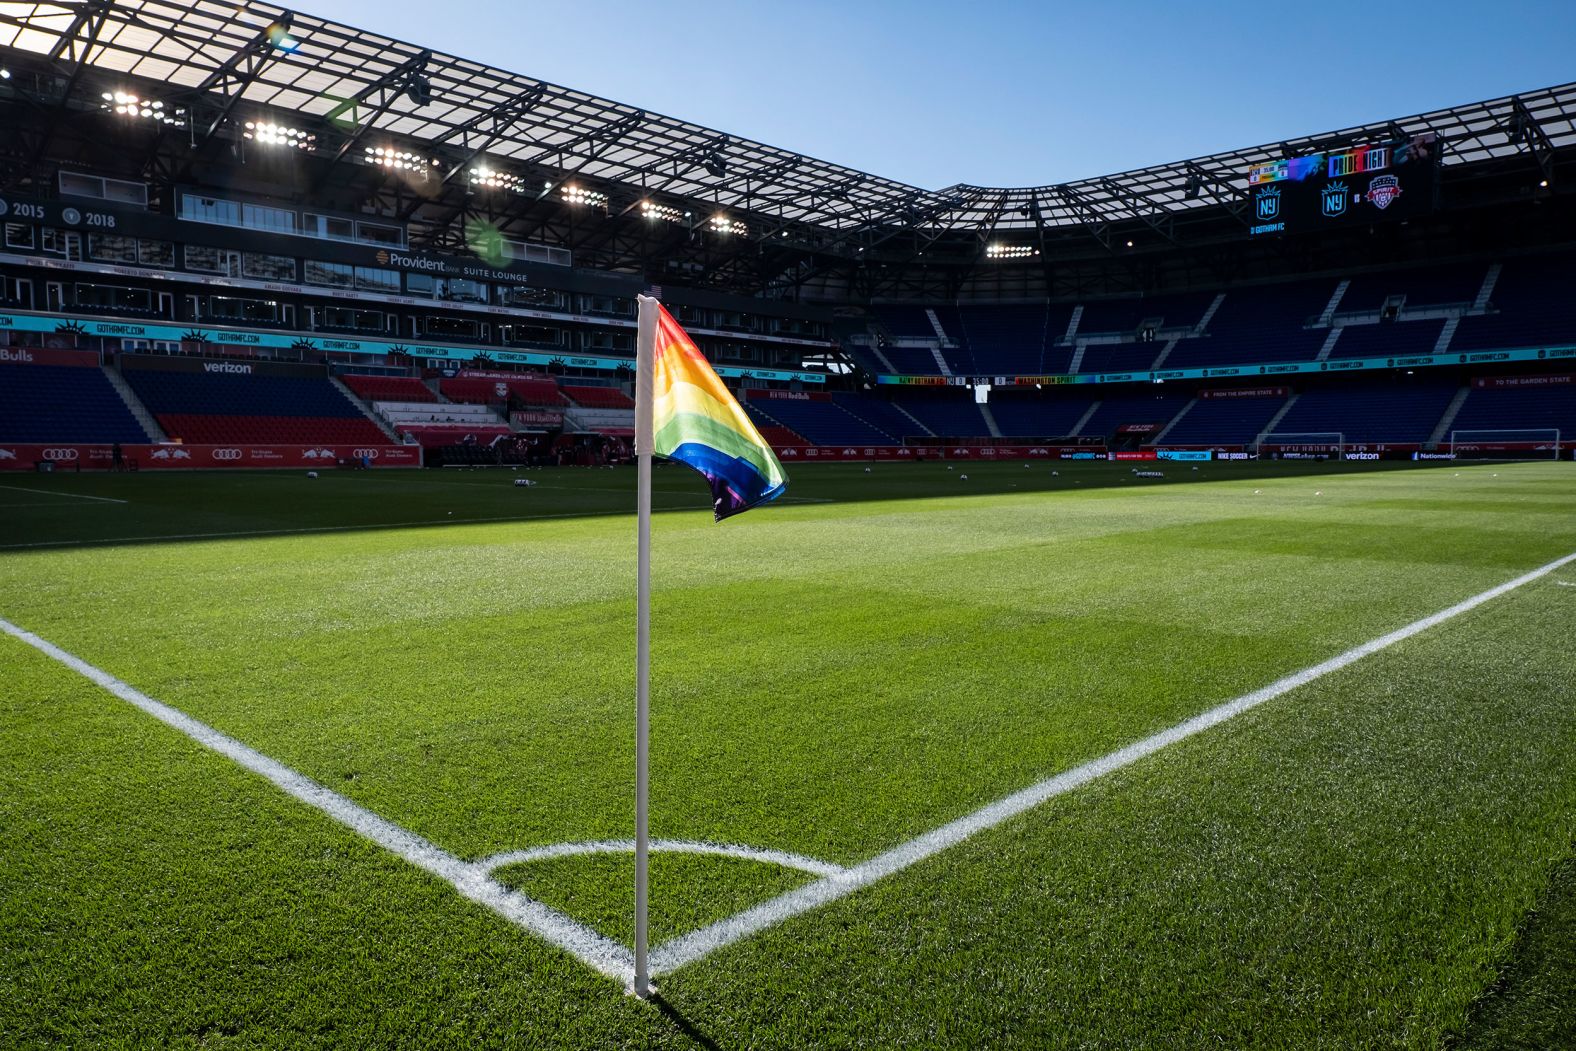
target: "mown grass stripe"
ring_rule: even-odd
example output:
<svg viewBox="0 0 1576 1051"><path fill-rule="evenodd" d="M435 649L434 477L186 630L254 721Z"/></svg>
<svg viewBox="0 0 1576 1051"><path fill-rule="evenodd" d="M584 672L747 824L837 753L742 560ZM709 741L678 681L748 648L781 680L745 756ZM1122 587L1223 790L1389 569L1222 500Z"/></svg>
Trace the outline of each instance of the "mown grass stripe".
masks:
<svg viewBox="0 0 1576 1051"><path fill-rule="evenodd" d="M0 630L77 672L105 690L211 750L256 773L291 795L415 866L447 880L461 894L558 947L600 973L623 979L633 969L629 950L551 908L491 880L486 869L458 859L424 839L371 812L292 769L172 707L150 697L121 680L1 617Z"/></svg>
<svg viewBox="0 0 1576 1051"><path fill-rule="evenodd" d="M1389 633L1369 641L1108 754L1019 791L844 871L788 892L710 926L672 940L652 950L652 973L668 973L696 962L714 952L793 917L826 905L935 855L1050 800L1210 728L1539 579L1576 560L1574 552Z"/></svg>

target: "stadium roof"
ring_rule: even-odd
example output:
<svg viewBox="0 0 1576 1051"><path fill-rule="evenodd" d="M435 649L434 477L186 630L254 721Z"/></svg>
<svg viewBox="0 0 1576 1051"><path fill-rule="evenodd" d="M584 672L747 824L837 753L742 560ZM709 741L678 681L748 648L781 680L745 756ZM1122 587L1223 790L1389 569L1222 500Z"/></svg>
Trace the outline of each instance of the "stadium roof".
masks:
<svg viewBox="0 0 1576 1051"><path fill-rule="evenodd" d="M1251 167L1289 156L1428 133L1437 136L1446 167L1520 155L1548 165L1555 149L1576 143L1576 83L1403 118L1075 182L1015 188L962 185L929 191L701 126L268 4L189 0L74 0L49 3L0 2L0 45L47 56L56 62L167 84L174 93L219 99L210 134L226 121L267 113L316 117L332 129L319 150L347 160L375 145L415 149L444 183L480 163L501 171L526 193L535 193L543 174L609 184L749 212L769 222L751 233L762 238L791 223L843 234L892 228L939 234L966 232L977 235L1138 222L1164 232L1173 217L1201 208L1245 209L1245 174Z"/></svg>

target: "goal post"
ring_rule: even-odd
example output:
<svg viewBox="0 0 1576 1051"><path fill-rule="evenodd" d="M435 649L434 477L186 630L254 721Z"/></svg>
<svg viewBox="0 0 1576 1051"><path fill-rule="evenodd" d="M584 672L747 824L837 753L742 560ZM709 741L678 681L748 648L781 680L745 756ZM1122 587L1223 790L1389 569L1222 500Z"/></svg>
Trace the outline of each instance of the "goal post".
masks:
<svg viewBox="0 0 1576 1051"><path fill-rule="evenodd" d="M1561 433L1558 428L1523 428L1519 429L1463 429L1450 431L1448 451L1457 458L1504 459L1560 459L1562 447Z"/></svg>
<svg viewBox="0 0 1576 1051"><path fill-rule="evenodd" d="M1263 432L1255 440L1256 451L1261 459L1270 456L1285 458L1315 458L1323 456L1340 460L1347 448L1343 432Z"/></svg>

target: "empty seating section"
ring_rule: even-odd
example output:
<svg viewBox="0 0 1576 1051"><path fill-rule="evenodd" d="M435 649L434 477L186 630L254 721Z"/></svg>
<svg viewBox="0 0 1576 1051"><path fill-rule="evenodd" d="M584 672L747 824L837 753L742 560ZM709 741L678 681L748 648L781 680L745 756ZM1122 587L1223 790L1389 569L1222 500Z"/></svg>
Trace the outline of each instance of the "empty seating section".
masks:
<svg viewBox="0 0 1576 1051"><path fill-rule="evenodd" d="M763 439L770 445L775 447L788 446L800 446L806 444L805 439L789 428L774 424L764 422L764 418L757 414L751 412L752 419Z"/></svg>
<svg viewBox="0 0 1576 1051"><path fill-rule="evenodd" d="M813 445L900 445L900 436L889 435L830 400L777 400L749 401L753 415L770 423L787 427Z"/></svg>
<svg viewBox="0 0 1576 1051"><path fill-rule="evenodd" d="M411 427L424 427L431 428L447 426L469 427L482 426L500 426L504 423L491 409L484 405L408 402L378 402L373 405L376 412L397 430L405 430Z"/></svg>
<svg viewBox="0 0 1576 1051"><path fill-rule="evenodd" d="M982 374L1034 375L1065 372L1072 356L1072 347L1055 347L1055 342L1064 334L1072 309L1070 305L1053 306L1042 303L1025 305L960 306L955 311L960 333L948 332L967 346L974 364Z"/></svg>
<svg viewBox="0 0 1576 1051"><path fill-rule="evenodd" d="M149 439L103 371L98 366L70 366L27 364L0 364L0 442L105 442L142 443Z"/></svg>
<svg viewBox="0 0 1576 1051"><path fill-rule="evenodd" d="M916 418L937 437L968 437L989 435L989 430L971 391L952 391L906 396L901 400L902 407Z"/></svg>
<svg viewBox="0 0 1576 1051"><path fill-rule="evenodd" d="M1330 354L1331 359L1432 354L1444 326L1444 319L1344 326Z"/></svg>
<svg viewBox="0 0 1576 1051"><path fill-rule="evenodd" d="M988 405L1002 435L1009 437L1061 437L1071 435L1076 424L1088 410L1092 402L1089 398L1076 399L1062 397L1054 398L1023 396L998 396L994 392Z"/></svg>
<svg viewBox="0 0 1576 1051"><path fill-rule="evenodd" d="M123 370L124 378L171 438L199 444L239 442L312 444L323 443L388 444L388 437L361 413L360 409L324 376L309 377L166 371L136 367L129 360Z"/></svg>
<svg viewBox="0 0 1576 1051"><path fill-rule="evenodd" d="M1494 349L1510 347L1576 344L1576 272L1576 256L1512 260L1505 263L1489 302L1500 311L1496 314L1462 318L1451 344L1450 350Z"/></svg>
<svg viewBox="0 0 1576 1051"><path fill-rule="evenodd" d="M1453 304L1470 303L1477 295L1487 269L1486 263L1450 265L1354 276L1336 308L1336 314L1378 311L1391 296L1404 296L1406 309Z"/></svg>
<svg viewBox="0 0 1576 1051"><path fill-rule="evenodd" d="M1115 434L1118 428L1125 425L1158 424L1163 428L1190 399L1186 394L1173 394L1153 395L1108 396L1102 400L1078 433L1084 436L1110 437Z"/></svg>
<svg viewBox="0 0 1576 1051"><path fill-rule="evenodd" d="M1167 368L1180 368L1314 359L1322 346L1328 330L1303 327L1323 311L1338 284L1334 278L1237 289L1227 293L1201 339L1180 339L1165 362Z"/></svg>
<svg viewBox="0 0 1576 1051"><path fill-rule="evenodd" d="M1140 325L1151 321L1157 329L1194 328L1201 319L1214 297L1214 293L1197 293L1110 300L1097 300L1084 303L1076 336L1118 333L1136 339Z"/></svg>
<svg viewBox="0 0 1576 1051"><path fill-rule="evenodd" d="M936 339L936 333L922 307L891 305L875 305L873 312L879 324L894 338L919 338Z"/></svg>
<svg viewBox="0 0 1576 1051"><path fill-rule="evenodd" d="M412 377L348 374L339 377L342 382L359 397L370 402L377 401L411 403L438 402L438 397L422 380Z"/></svg>
<svg viewBox="0 0 1576 1051"><path fill-rule="evenodd" d="M506 425L494 424L479 424L473 427L453 426L433 426L413 425L400 428L401 434L426 448L442 448L462 444L490 444L495 438L507 436L512 433Z"/></svg>
<svg viewBox="0 0 1576 1051"><path fill-rule="evenodd" d="M899 347L891 345L881 348L881 354L891 363L896 375L913 375L936 374L940 371L933 353L930 349L922 347Z"/></svg>
<svg viewBox="0 0 1576 1051"><path fill-rule="evenodd" d="M378 427L365 418L278 416L256 416L168 413L156 413L156 419L169 437L190 444L222 444L236 442L266 444L325 444L390 445L390 439Z"/></svg>
<svg viewBox="0 0 1576 1051"><path fill-rule="evenodd" d="M910 436L923 436L925 432L920 425L904 414L889 401L877 396L846 392L833 392L832 397L836 404L869 423L885 434L898 438Z"/></svg>
<svg viewBox="0 0 1576 1051"><path fill-rule="evenodd" d="M1452 430L1533 429L1559 429L1562 444L1576 439L1576 384L1507 388L1474 388L1469 394L1452 424Z"/></svg>
<svg viewBox="0 0 1576 1051"><path fill-rule="evenodd" d="M621 389L602 386L578 386L564 385L561 389L563 394L577 405L594 408L607 408L630 409L634 408L634 401L625 394Z"/></svg>
<svg viewBox="0 0 1576 1051"><path fill-rule="evenodd" d="M1455 383L1436 380L1404 385L1310 390L1303 393L1276 426L1276 433L1339 432L1349 442L1423 443L1428 441L1459 388Z"/></svg>
<svg viewBox="0 0 1576 1051"><path fill-rule="evenodd" d="M451 401L465 403L486 403L513 400L526 404L557 407L567 404L555 381L549 377L523 375L507 379L471 377L446 377L439 382L440 393Z"/></svg>
<svg viewBox="0 0 1576 1051"><path fill-rule="evenodd" d="M1204 398L1200 397L1175 423L1165 435L1165 445L1214 444L1248 444L1261 433L1287 400L1283 397L1239 398Z"/></svg>
<svg viewBox="0 0 1576 1051"><path fill-rule="evenodd" d="M1151 370L1165 344L1159 341L1146 343L1094 344L1086 346L1079 368L1079 373L1116 373Z"/></svg>

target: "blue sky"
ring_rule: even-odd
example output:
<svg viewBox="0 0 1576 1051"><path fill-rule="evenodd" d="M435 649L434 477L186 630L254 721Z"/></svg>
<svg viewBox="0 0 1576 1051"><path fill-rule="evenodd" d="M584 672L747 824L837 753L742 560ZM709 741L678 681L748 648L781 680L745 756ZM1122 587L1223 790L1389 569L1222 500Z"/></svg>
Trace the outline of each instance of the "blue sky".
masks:
<svg viewBox="0 0 1576 1051"><path fill-rule="evenodd" d="M484 0L306 0L303 11L927 188L962 182L1011 187L1094 176L1576 80L1576 0L1239 2L958 3L808 0L527 2Z"/></svg>

